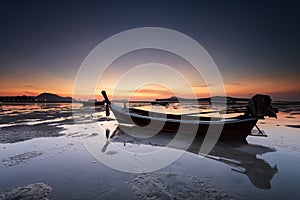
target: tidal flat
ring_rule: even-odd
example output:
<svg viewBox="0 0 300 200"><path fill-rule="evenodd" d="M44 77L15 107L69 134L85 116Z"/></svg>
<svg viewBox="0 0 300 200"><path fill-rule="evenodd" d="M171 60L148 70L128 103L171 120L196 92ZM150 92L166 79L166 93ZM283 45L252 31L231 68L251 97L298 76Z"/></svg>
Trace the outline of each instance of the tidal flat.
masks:
<svg viewBox="0 0 300 200"><path fill-rule="evenodd" d="M232 142L218 142L209 154L203 157L199 153L199 148L203 141L197 137L187 149L167 145L173 136L166 133L161 133L149 138L139 138L122 131L113 116L106 118L104 109L95 109L82 108L80 104L34 104L30 105L2 105L0 113L0 199L157 199L300 199L300 192L298 188L300 184L300 113L299 105L278 105L279 110L278 119L271 119L259 120L258 125L269 137L258 137L248 136L247 140L248 144ZM125 170L121 171L113 167L114 162L121 166L133 166L142 160L141 154L156 153L167 147L172 152L181 154L176 160L154 171L142 173L130 173ZM119 159L124 151L133 154L133 159ZM193 112L200 108L192 107L187 109ZM113 161L111 165L108 161Z"/></svg>

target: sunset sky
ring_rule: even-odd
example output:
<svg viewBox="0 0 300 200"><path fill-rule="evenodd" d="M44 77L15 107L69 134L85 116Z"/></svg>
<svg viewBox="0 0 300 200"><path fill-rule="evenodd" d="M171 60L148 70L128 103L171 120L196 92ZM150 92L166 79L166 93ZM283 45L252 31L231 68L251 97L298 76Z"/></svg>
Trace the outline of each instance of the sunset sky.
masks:
<svg viewBox="0 0 300 200"><path fill-rule="evenodd" d="M300 101L300 3L296 1L170 1L77 1L35 1L29 0L23 1L5 0L0 2L0 23L1 27L0 42L0 96L13 95L35 95L45 92L55 93L64 96L72 96L73 86L76 74L81 64L90 51L101 42L113 35L129 29L141 27L162 27L172 29L186 34L202 45L210 55L220 70L224 81L227 95L241 97L250 97L257 93L263 93L271 95L274 100L287 100ZM104 88L110 91L114 91L113 84L109 83L126 71L126 67L141 64L157 62L171 66L180 71L188 78L200 98L208 95L206 85L203 80L193 77L193 68L183 60L170 53L152 50L145 50L131 53L120 58L113 63L98 86L99 91ZM138 99L165 97L174 94L165 88L155 85L148 85L136 92ZM176 85L176 80L166 72L159 75L168 77L178 89L183 97L189 97L183 86ZM82 98L90 98L83 94ZM140 73L140 78L146 75Z"/></svg>

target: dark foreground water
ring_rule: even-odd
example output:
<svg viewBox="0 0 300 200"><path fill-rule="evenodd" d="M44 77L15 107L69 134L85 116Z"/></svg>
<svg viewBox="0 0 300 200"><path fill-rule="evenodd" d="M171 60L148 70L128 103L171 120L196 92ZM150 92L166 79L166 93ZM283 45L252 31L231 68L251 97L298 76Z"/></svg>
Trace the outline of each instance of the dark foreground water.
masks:
<svg viewBox="0 0 300 200"><path fill-rule="evenodd" d="M175 148L170 150L184 154L172 163L161 169L146 173L129 173L116 170L99 161L100 157L119 163L120 167L140 160L119 160L118 156L124 151L136 153L143 152L147 153L159 151L169 139L164 136L158 136L152 139L135 139L123 133L109 140L105 139L107 133L110 137L119 124L113 120L107 121L104 117L104 112L100 110L93 112L75 106L78 112L74 117L78 119L78 123L74 124L70 105L60 105L2 106L0 113L0 176L0 199L10 197L16 193L20 196L25 190L19 188L31 184L41 183L45 185L29 185L32 191L38 186L44 188L32 193L32 198L44 192L50 199L300 199L299 187L300 183L300 129L296 127L300 126L299 112L290 109L279 113L279 118L260 121L258 125L270 136L266 138L260 137L247 137L249 144L225 143L218 143L207 157L199 157L198 152L195 148L191 148L187 151ZM93 144L91 153L84 147L89 143ZM19 194L17 190L11 192L15 187L19 189Z"/></svg>

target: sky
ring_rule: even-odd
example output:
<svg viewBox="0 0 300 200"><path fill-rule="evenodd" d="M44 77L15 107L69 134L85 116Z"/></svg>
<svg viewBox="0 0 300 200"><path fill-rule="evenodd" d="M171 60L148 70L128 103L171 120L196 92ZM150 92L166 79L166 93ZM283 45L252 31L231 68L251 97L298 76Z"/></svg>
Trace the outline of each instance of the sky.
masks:
<svg viewBox="0 0 300 200"><path fill-rule="evenodd" d="M257 93L269 94L274 100L285 100L300 101L300 36L300 3L296 1L217 1L213 0L201 1L170 1L164 0L156 1L152 0L128 1L88 1L28 0L24 1L6 0L0 0L0 95L37 95L43 92L50 92L65 96L72 96L74 83L77 72L82 62L93 48L106 39L120 32L139 27L162 27L178 31L187 35L195 40L205 48L218 67L223 79L227 96L250 97ZM115 61L104 79L114 79L119 72L126 69L124 62L128 66L150 62L161 62L182 70L186 77L191 78L192 67L183 60L166 52L146 50L139 52L135 52ZM173 93L159 86L148 85L138 89L138 98L164 97ZM205 97L209 95L204 82L200 80L191 82L199 97ZM114 91L113 84L106 86L107 82L100 82L98 89L106 88ZM188 97L184 92L179 94ZM173 76L167 76L171 81ZM140 77L146 76L142 73Z"/></svg>

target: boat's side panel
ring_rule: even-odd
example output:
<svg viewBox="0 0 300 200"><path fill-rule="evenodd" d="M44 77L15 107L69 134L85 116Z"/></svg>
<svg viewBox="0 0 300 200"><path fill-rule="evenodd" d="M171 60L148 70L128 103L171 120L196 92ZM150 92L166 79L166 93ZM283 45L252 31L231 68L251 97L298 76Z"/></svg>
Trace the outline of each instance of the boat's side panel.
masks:
<svg viewBox="0 0 300 200"><path fill-rule="evenodd" d="M198 128L197 135L205 136L210 125L211 126L223 126L220 138L224 139L245 140L247 136L251 133L251 131L257 122L257 118L249 118L251 119L237 120L234 122L224 122L224 124L212 123L214 124L206 123L198 123ZM145 117L139 117L138 115L130 114L121 111L117 109L115 111L113 108L113 112L119 123L124 123L135 124L139 126L146 126L150 124L155 124L157 119L152 119ZM172 132L176 133L179 129L180 123L185 123L166 119L165 118L164 125L160 131L168 132ZM182 130L187 132L189 131L188 126L183 125L186 130ZM161 124L163 119L160 119L156 124Z"/></svg>
<svg viewBox="0 0 300 200"><path fill-rule="evenodd" d="M258 119L253 118L246 121L242 121L235 123L227 124L226 122L224 125L221 136L224 139L231 139L246 140L246 137L251 134L251 131L256 124Z"/></svg>

